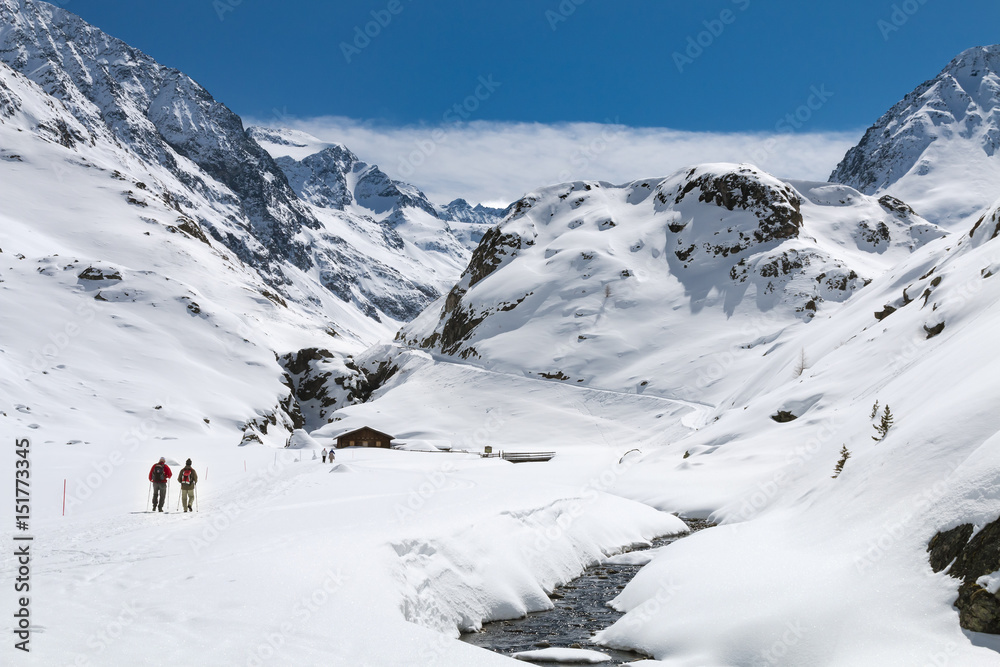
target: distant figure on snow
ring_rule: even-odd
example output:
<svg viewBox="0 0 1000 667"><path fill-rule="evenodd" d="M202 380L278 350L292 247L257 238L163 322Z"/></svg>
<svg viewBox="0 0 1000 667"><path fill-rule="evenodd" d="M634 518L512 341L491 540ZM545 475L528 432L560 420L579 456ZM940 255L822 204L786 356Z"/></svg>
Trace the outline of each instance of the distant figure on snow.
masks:
<svg viewBox="0 0 1000 667"><path fill-rule="evenodd" d="M192 467L192 460L188 458L184 467L179 473L178 480L181 486L181 504L186 512L193 511L192 508L194 497L194 489L198 479L197 473Z"/></svg>
<svg viewBox="0 0 1000 667"><path fill-rule="evenodd" d="M167 483L172 476L172 471L166 463L164 457L160 457L159 461L152 466L149 473L149 480L152 484L153 490L152 510L163 512L163 507L165 500L167 487Z"/></svg>
<svg viewBox="0 0 1000 667"><path fill-rule="evenodd" d="M322 451L322 457L323 463L326 463L327 455L327 450L324 448Z"/></svg>
<svg viewBox="0 0 1000 667"><path fill-rule="evenodd" d="M328 454L329 462L332 463L335 461L335 456L334 449L331 447Z"/></svg>

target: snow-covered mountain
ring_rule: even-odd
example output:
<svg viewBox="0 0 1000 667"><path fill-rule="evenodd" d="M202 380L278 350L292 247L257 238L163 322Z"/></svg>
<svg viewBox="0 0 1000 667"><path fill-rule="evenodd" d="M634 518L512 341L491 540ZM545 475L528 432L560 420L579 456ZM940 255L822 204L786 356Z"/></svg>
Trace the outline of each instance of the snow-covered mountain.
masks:
<svg viewBox="0 0 1000 667"><path fill-rule="evenodd" d="M716 164L693 167L662 179L648 179L617 186L599 182L581 182L549 187L527 195L511 207L505 220L481 242L461 280L440 303L403 328L398 337L407 344L457 356L491 368L528 373L572 383L705 401L704 387L722 378L712 378L713 351L736 349L735 356L754 360L778 332L796 322L828 317L863 286L930 241L945 233L890 196L878 200L841 185L781 181L749 165ZM745 329L758 331L747 341Z"/></svg>
<svg viewBox="0 0 1000 667"><path fill-rule="evenodd" d="M70 148L82 142L111 144L170 174L171 184L149 183L158 196L167 197L212 236L266 276L274 289L284 294L290 269L314 273L326 288L375 318L381 313L401 322L413 317L460 271L468 256L467 246L480 230L466 229L457 239L436 216L437 211L416 188L396 183L375 167L367 167L342 146L320 154L297 170L285 163L299 192L295 192L283 170L243 127L242 120L186 75L161 65L134 48L99 31L68 12L33 0L4 0L0 5L0 20L8 28L0 33L0 60L39 84L46 93L60 100L82 128L77 135L64 134L63 142ZM296 176L303 170L310 171L310 184L330 180L334 187L337 155L343 156L345 170L360 177L350 185L362 209L358 216L321 217L307 202L336 211L350 202L337 202L334 191L318 192ZM363 218L368 213L401 212L411 207L426 211L435 224L400 214L380 227ZM353 243L344 227L350 227L376 242Z"/></svg>
<svg viewBox="0 0 1000 667"><path fill-rule="evenodd" d="M37 384L36 411L86 403L90 414L117 415L125 399L128 414L153 410L170 393L189 408L178 408L195 432L220 423L283 443L291 427L324 422L332 408L357 399L364 382L349 357L384 338L452 286L467 262L473 239L487 223L455 223L457 234L418 190L393 182L343 149L366 176L351 184L364 202L376 207L387 185L404 197L379 213L355 204L340 209L291 186L285 172L235 115L194 81L59 8L30 0L1 0L0 5L0 161L4 224L0 234L7 284L3 297L5 312L17 312L24 304L45 304L37 316L8 330L2 346L9 368L3 395L8 404L28 405L26 383ZM86 390L96 379L81 368L50 375L50 367L64 364L63 347L29 343L54 336L63 342L62 323L74 323L82 307L95 340L89 356L105 362L105 380L122 388L114 393ZM209 341L172 362L171 381L148 385L141 378L167 372L140 350L173 350L206 336ZM210 369L216 379L188 392L184 383ZM223 406L215 397L235 394L228 382L252 389ZM11 279L32 272L58 279L39 282ZM138 361L125 373L115 362L124 356ZM165 302L186 306L171 318ZM220 350L244 350L247 355L209 353ZM145 326L121 317L122 307Z"/></svg>
<svg viewBox="0 0 1000 667"><path fill-rule="evenodd" d="M955 58L934 78L923 83L887 112L868 130L859 144L850 150L831 175L830 181L847 184L866 194L889 193L907 202L928 219L943 225L960 227L980 213L1000 195L1000 45L970 48Z"/></svg>
<svg viewBox="0 0 1000 667"><path fill-rule="evenodd" d="M386 665L500 665L508 660L452 639L484 622L551 608L553 587L613 553L684 529L674 512L722 524L665 547L611 603L627 615L596 635L606 645L637 649L667 665L998 665L996 637L972 631L1000 621L993 522L1000 514L999 362L991 347L1000 318L1000 201L947 210L945 197L966 187L960 156L978 165L992 119L993 48L967 60L908 102L885 128L900 141L961 123L927 143L902 174L910 152L858 151L857 186L780 180L750 165L707 164L632 183L575 182L538 189L500 212L458 200L442 207L340 146L288 130L251 128L192 81L60 9L30 0L0 0L0 433L30 451L34 616L35 664L135 664L150 656L163 663ZM148 516L147 471L161 454L175 465L191 455L202 476L199 514ZM407 451L340 450L334 463L319 463L318 451L345 429L364 424L392 433ZM485 448L555 451L548 463L517 466L478 454ZM980 81L974 104L946 94L952 80L966 92ZM896 421L877 439L872 424L890 405ZM897 194L912 191L941 227ZM10 548L0 558L4 573L20 566ZM933 182L911 172L926 158ZM13 476L6 475L0 492L14 498Z"/></svg>
<svg viewBox="0 0 1000 667"><path fill-rule="evenodd" d="M785 316L763 342L761 330L733 316L730 346L720 348L692 316L670 338L640 341L651 354L647 376L668 384L690 364L712 362L711 384L690 386L693 395L674 397L603 389L570 377L558 383L533 374L527 360L520 372L471 354L466 361L405 349L395 358L400 370L369 402L338 411L343 420L314 433L323 442L338 429L377 421L393 432L450 446L519 449L538 442L561 453L536 476L550 482L582 457L603 449L623 456L630 448L642 449L626 471L612 463L579 483L689 516L710 516L724 524L665 548L612 603L628 614L598 637L611 646L638 648L667 665L748 664L803 665L933 664L943 654L955 665L998 665L995 637L961 630L953 606L961 580L931 571L927 547L938 532L962 526L982 528L1000 516L1000 450L996 447L1000 426L992 407L1000 398L995 381L1000 361L981 347L1000 320L1000 202L974 229L932 241L901 258L849 299L808 321ZM423 563L407 602L415 608L451 609L452 583L439 574L462 566L441 542L427 541L411 564ZM984 559L969 585L985 603L996 551L974 551L965 560ZM886 437L876 441L873 424L889 405L896 420ZM643 318L617 313L617 334L627 337ZM659 345L679 347L674 367L656 364ZM593 355L587 368L608 372L620 359ZM412 618L432 627L447 627L449 619L414 611ZM851 455L839 477L831 478L845 446ZM547 350L549 339L522 337ZM522 248L497 274L521 260ZM520 349L529 362L536 351Z"/></svg>
<svg viewBox="0 0 1000 667"><path fill-rule="evenodd" d="M83 128L79 133L64 135L68 149L79 143L109 143L130 152L143 161L163 166L175 179L210 203L229 224L209 223L208 230L222 240L245 261L277 273L279 260L287 260L303 271L313 266L304 239L298 236L301 229L319 229L319 223L295 196L270 156L246 135L240 119L190 78L176 70L162 66L138 50L97 30L69 12L33 0L3 0L0 4L0 22L7 28L0 33L0 61L38 83L47 94L61 101ZM186 196L177 202L184 206Z"/></svg>
<svg viewBox="0 0 1000 667"><path fill-rule="evenodd" d="M377 166L365 163L344 145L327 143L303 132L279 128L250 127L247 133L272 154L298 196L318 207L352 212L361 217L377 220L392 234L397 233L425 248L454 258L463 268L468 259L468 254L478 243L488 228L498 223L504 211L479 205L473 207L461 198L443 206L434 204L415 186L392 179Z"/></svg>

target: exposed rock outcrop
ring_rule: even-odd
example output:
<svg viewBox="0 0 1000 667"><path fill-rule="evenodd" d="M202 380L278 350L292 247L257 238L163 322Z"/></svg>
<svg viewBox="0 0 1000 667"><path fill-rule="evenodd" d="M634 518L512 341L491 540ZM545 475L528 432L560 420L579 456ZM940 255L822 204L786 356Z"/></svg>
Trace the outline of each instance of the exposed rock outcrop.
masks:
<svg viewBox="0 0 1000 667"><path fill-rule="evenodd" d="M1000 570L1000 518L984 526L973 538L974 528L973 524L964 524L937 534L928 544L929 560L932 568L936 573L947 569L947 574L961 581L955 605L958 609L961 627L977 632L1000 634L1000 581L997 577Z"/></svg>

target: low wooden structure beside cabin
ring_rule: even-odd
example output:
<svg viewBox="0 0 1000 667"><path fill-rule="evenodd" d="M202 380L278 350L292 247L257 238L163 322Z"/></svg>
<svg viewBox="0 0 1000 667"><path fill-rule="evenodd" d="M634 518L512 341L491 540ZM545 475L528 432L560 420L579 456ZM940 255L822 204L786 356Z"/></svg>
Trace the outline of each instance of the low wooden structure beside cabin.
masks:
<svg viewBox="0 0 1000 667"><path fill-rule="evenodd" d="M368 447L391 448L391 442L394 438L390 435L381 432L366 426L361 428L345 433L337 437L336 449L348 447Z"/></svg>

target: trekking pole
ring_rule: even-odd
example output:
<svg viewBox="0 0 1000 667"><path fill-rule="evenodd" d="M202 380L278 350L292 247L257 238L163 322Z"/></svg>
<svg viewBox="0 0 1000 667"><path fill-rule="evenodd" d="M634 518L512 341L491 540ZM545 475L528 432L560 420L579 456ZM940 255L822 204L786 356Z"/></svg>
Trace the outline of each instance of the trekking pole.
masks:
<svg viewBox="0 0 1000 667"><path fill-rule="evenodd" d="M150 502L151 496L152 483L150 480L149 484L147 498L147 511L149 511Z"/></svg>
<svg viewBox="0 0 1000 667"><path fill-rule="evenodd" d="M197 488L196 483L194 487L195 505L195 512L199 511L198 499Z"/></svg>
<svg viewBox="0 0 1000 667"><path fill-rule="evenodd" d="M165 486L166 504L169 510L169 478L165 484ZM161 501L162 503L162 498Z"/></svg>
<svg viewBox="0 0 1000 667"><path fill-rule="evenodd" d="M182 494L179 494L178 497L177 507L176 507L175 511L179 511L180 507L180 503Z"/></svg>

